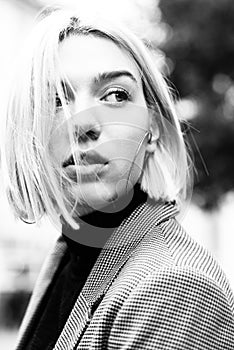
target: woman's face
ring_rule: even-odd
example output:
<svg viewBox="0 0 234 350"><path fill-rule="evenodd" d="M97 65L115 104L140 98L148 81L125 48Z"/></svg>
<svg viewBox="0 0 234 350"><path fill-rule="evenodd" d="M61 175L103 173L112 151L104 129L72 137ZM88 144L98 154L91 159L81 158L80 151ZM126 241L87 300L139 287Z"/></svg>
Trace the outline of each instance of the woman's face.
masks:
<svg viewBox="0 0 234 350"><path fill-rule="evenodd" d="M67 105L71 113L71 120L66 120L60 101L57 97L57 110L56 123L49 147L53 161L58 167L63 167L65 171L74 181L72 188L75 197L80 199L84 203L79 209L80 216L94 209L99 209L119 198L134 186L141 174L145 155L147 151L147 137L150 125L150 118L143 92L140 74L132 58L110 40L91 36L80 36L67 37L60 45L59 56L61 68L69 84L65 82L67 93ZM71 157L73 148L80 165L75 166ZM72 145L69 136L69 127L75 136L75 141ZM79 180L77 182L76 170L80 173Z"/></svg>

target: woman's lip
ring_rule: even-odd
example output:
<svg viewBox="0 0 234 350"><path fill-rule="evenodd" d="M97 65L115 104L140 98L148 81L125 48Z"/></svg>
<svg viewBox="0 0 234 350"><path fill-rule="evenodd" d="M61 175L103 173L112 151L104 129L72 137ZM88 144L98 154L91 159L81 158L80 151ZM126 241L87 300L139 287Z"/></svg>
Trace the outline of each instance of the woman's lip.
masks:
<svg viewBox="0 0 234 350"><path fill-rule="evenodd" d="M78 153L76 158L81 160L85 162L85 164L105 164L109 161L108 160L98 153L94 151L87 151L89 152L84 152L79 154ZM63 167L66 168L70 166L74 165L74 158L72 153L69 158L65 160L62 164Z"/></svg>
<svg viewBox="0 0 234 350"><path fill-rule="evenodd" d="M96 177L101 175L102 171L107 167L108 163L94 163L96 164L74 165L70 165L65 168L65 170L68 176L73 179L77 180L77 173L81 179L85 177L92 177L96 178Z"/></svg>

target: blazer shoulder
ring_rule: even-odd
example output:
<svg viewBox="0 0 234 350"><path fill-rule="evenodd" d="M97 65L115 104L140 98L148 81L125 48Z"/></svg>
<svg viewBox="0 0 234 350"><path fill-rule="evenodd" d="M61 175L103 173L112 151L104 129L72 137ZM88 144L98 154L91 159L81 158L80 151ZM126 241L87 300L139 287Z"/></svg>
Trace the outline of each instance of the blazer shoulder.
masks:
<svg viewBox="0 0 234 350"><path fill-rule="evenodd" d="M186 266L174 266L161 269L150 274L138 285L138 289L144 294L144 290L155 291L163 296L165 293L165 297L171 299L183 298L190 301L188 303L202 303L202 301L207 302L207 306L209 307L213 304L221 305L229 311L234 323L234 314L233 301L226 292L215 279L212 278L207 274L199 270Z"/></svg>
<svg viewBox="0 0 234 350"><path fill-rule="evenodd" d="M175 266L187 269L203 276L210 280L220 288L224 291L231 304L234 310L234 299L233 294L226 276L223 270L218 262L215 258L210 251L209 251L190 236L187 233L179 223L175 219L171 219L166 222L160 224L159 227L163 236Z"/></svg>
<svg viewBox="0 0 234 350"><path fill-rule="evenodd" d="M140 293L143 301L145 296L148 301L148 295L152 294L152 301L154 298L152 292L160 300L165 300L169 303L177 304L177 307L185 307L185 305L203 310L203 312L206 308L208 313L210 308L212 313L221 312L222 315L229 313L228 314L233 323L233 333L234 331L234 310L232 300L223 288L212 278L211 278L206 274L190 267L173 266L164 268L147 275L145 279L141 281L133 293L134 294Z"/></svg>
<svg viewBox="0 0 234 350"><path fill-rule="evenodd" d="M133 344L141 345L144 341L144 346L148 346L153 349L161 346L165 346L165 339L167 339L167 344L173 344L173 348L178 346L182 349L230 349L234 349L234 314L226 295L220 287L211 279L202 273L187 267L167 267L149 275L134 288L120 309L114 322L110 338L111 344L114 335L124 333L128 335L128 341ZM121 336L117 339L121 343ZM145 333L147 329L147 338Z"/></svg>
<svg viewBox="0 0 234 350"><path fill-rule="evenodd" d="M161 271L169 268L169 271L193 271L195 275L204 277L211 281L224 292L233 310L234 308L234 297L228 281L222 269L219 264L209 251L203 247L185 232L185 231L175 218L170 218L152 226L146 233L141 241L129 256L127 261L121 270L118 277L113 286L128 284L130 290L143 281L147 275L151 275L160 276Z"/></svg>

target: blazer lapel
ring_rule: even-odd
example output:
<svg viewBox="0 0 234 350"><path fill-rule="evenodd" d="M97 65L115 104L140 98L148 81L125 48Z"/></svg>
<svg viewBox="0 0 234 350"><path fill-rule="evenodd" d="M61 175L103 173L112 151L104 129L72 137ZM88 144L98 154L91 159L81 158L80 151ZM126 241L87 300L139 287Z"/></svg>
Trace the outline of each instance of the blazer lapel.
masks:
<svg viewBox="0 0 234 350"><path fill-rule="evenodd" d="M114 232L103 248L84 286L74 306L58 340L53 350L72 350L80 339L91 319L94 309L108 289L121 268L129 258L146 234L150 231L152 227L166 220L170 217L175 216L178 211L176 207L172 204L161 205L161 204L155 205L155 202L148 201L138 206L128 218L124 220L118 228Z"/></svg>

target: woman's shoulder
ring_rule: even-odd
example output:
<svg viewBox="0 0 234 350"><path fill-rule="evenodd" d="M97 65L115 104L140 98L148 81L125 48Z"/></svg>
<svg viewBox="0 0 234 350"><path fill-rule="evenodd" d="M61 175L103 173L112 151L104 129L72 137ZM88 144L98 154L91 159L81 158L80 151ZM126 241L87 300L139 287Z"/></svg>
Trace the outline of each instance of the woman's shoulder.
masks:
<svg viewBox="0 0 234 350"><path fill-rule="evenodd" d="M201 275L205 276L211 280L222 288L227 289L229 286L225 274L222 269L219 263L213 255L208 249L203 246L187 233L178 221L174 218L160 224L159 227L161 235L162 235L171 257L174 266L181 269L187 269Z"/></svg>
<svg viewBox="0 0 234 350"><path fill-rule="evenodd" d="M128 329L130 334L137 334L139 339L144 336L144 329L152 330L149 337L149 347L159 348L165 341L165 335L169 344L184 346L189 349L196 347L200 349L206 348L213 349L232 349L234 342L234 302L233 295L226 278L218 263L206 249L202 247L187 234L175 219L169 219L157 225L147 234L131 256L111 288L111 293L107 293L107 306L117 311L114 325L115 333ZM139 328L139 334L135 330Z"/></svg>
<svg viewBox="0 0 234 350"><path fill-rule="evenodd" d="M234 301L232 292L228 281L222 269L217 261L209 251L193 239L182 227L175 218L170 218L154 226L144 237L140 243L132 253L121 273L120 277L129 281L134 277L134 284L141 285L142 283L143 289L146 281L154 283L159 287L166 289L169 284L173 285L174 283L184 290L186 285L190 284L192 289L196 290L196 284L205 290L208 284L210 289L213 286L222 291L231 307L234 311Z"/></svg>

